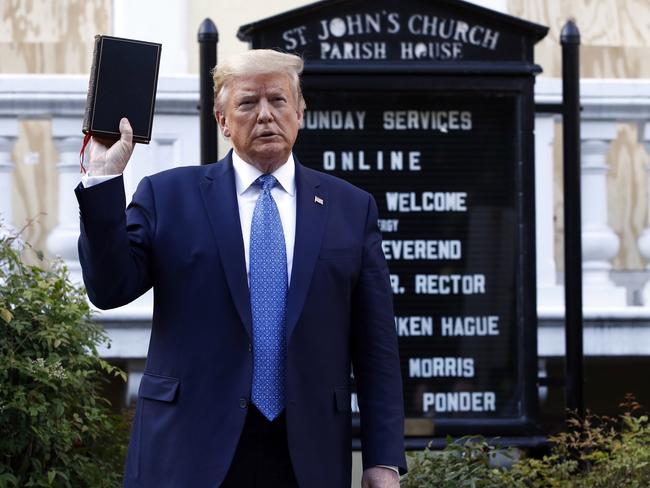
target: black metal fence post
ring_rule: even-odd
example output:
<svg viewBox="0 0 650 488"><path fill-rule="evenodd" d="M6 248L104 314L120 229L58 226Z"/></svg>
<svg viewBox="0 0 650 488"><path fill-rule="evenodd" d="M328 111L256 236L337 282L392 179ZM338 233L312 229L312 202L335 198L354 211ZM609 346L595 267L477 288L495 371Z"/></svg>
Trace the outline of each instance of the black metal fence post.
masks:
<svg viewBox="0 0 650 488"><path fill-rule="evenodd" d="M218 32L215 23L207 17L200 25L198 33L198 39L200 54L199 62L200 92L199 108L200 112L200 142L201 164L208 164L217 161L218 157L217 126L213 112L213 88L212 69L216 66L217 57Z"/></svg>
<svg viewBox="0 0 650 488"><path fill-rule="evenodd" d="M579 63L580 33L574 21L568 21L561 31L563 95L563 149L564 189L565 272L566 396L566 404L568 409L576 411L580 416L584 416L583 333L582 287L581 212L580 172L581 168L580 147L580 78Z"/></svg>

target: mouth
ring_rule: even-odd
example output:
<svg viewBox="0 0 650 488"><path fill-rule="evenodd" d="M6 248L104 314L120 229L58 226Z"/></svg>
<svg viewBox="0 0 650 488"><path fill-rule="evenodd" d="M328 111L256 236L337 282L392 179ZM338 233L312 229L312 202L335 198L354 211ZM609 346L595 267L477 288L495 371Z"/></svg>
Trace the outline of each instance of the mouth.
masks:
<svg viewBox="0 0 650 488"><path fill-rule="evenodd" d="M265 132L261 132L258 136L258 138L272 138L277 136L278 134L275 133L271 131L263 131Z"/></svg>

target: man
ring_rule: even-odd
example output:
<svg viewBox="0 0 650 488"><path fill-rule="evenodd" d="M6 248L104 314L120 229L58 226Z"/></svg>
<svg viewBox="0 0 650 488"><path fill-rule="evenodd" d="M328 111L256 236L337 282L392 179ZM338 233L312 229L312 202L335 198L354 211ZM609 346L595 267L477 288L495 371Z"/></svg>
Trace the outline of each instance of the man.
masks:
<svg viewBox="0 0 650 488"><path fill-rule="evenodd" d="M76 190L81 210L80 257L89 297L100 309L125 305L154 286L154 305L151 338L126 464L124 486L152 488L275 487L350 487L350 366L352 362L359 397L364 470L363 487L399 487L398 470L404 471L402 390L388 270L381 249L376 206L371 196L343 181L301 166L291 153L305 110L298 78L303 66L299 57L268 50L253 50L221 63L215 71L215 115L223 134L231 140L234 149L222 161L208 166L177 168L142 179L125 214L123 183L121 175L132 151L131 130L126 118L120 122L121 139L112 145L96 139L91 146L89 176Z"/></svg>

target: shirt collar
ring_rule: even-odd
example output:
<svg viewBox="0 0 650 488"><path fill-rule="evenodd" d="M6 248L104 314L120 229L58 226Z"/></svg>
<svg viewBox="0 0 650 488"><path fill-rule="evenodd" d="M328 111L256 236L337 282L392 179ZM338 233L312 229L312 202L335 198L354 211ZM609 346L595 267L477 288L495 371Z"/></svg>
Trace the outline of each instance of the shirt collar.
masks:
<svg viewBox="0 0 650 488"><path fill-rule="evenodd" d="M233 150L232 157L235 174L236 191L239 196L248 190L251 185L263 174L259 169L245 161ZM274 171L272 174L277 180L280 186L292 197L295 195L295 162L292 154L290 154L288 160Z"/></svg>

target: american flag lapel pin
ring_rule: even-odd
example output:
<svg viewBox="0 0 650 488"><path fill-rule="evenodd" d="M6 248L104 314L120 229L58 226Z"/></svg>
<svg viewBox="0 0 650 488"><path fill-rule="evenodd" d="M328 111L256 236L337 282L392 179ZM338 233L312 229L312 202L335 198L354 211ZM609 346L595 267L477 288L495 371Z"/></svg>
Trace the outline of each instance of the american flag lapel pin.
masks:
<svg viewBox="0 0 650 488"><path fill-rule="evenodd" d="M317 196L314 196L314 203L318 204L322 206L324 205L324 201L321 197Z"/></svg>

